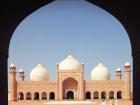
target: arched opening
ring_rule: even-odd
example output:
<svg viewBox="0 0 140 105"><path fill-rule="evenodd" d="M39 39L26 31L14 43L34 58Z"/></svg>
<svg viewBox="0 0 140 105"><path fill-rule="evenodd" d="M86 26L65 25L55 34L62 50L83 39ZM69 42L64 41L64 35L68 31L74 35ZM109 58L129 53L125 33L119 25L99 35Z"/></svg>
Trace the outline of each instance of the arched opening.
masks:
<svg viewBox="0 0 140 105"><path fill-rule="evenodd" d="M93 95L94 95L94 99L99 99L99 94L96 90Z"/></svg>
<svg viewBox="0 0 140 105"><path fill-rule="evenodd" d="M30 92L27 92L26 95L26 100L31 100L32 96Z"/></svg>
<svg viewBox="0 0 140 105"><path fill-rule="evenodd" d="M18 100L24 100L24 96L23 92L19 92L18 95Z"/></svg>
<svg viewBox="0 0 140 105"><path fill-rule="evenodd" d="M42 92L41 97L42 100L46 100L47 98L47 93L46 92Z"/></svg>
<svg viewBox="0 0 140 105"><path fill-rule="evenodd" d="M28 34L25 35L25 34L23 36L21 35L21 37L24 37L20 39L18 39L18 42L20 42L23 43L24 41L22 39L25 39L26 40L26 44L28 42L30 43L31 41L30 39L31 39L31 37L29 38ZM42 25L39 26L43 26L43 27L38 27L36 30L32 31L35 32L37 30L41 28L41 30L43 34L43 30L42 29L44 28L44 25L45 23L43 24L42 22ZM102 37L102 35L100 36L100 35L98 35L98 33L97 33L97 36L100 36L101 38L103 38L101 41L102 42L102 40L108 39L103 37ZM107 26L105 26L102 28L102 27L99 27L99 29L97 29L97 30L100 30L107 27ZM47 48L54 48L54 46L47 46ZM89 51L90 54L87 55L94 55L94 54L91 54L93 51ZM90 35L89 37L91 37L90 39L92 40L97 38L93 38ZM44 37L41 39L48 40L46 37ZM90 23L90 22L92 22L94 19L93 20L91 19L91 21L89 19L88 22ZM69 37L69 36L72 36L72 34L71 35L64 35L64 36ZM45 28L45 30L49 31L49 28ZM15 32L14 35L16 37L16 34L20 34ZM37 21L33 19L32 23L34 23L34 21ZM113 37L107 36L108 38L113 38ZM120 42L118 40L116 40L117 42L114 42L114 43ZM21 50L18 51L24 50L25 51L21 46L20 48L22 48ZM48 19L47 18L43 20L47 21ZM117 36L120 35L119 33L118 35L114 35L115 37ZM114 48L117 48L117 47L115 47L115 45L118 45L116 44L114 45ZM45 36L46 33L45 32L43 36ZM30 16L28 17L31 20L32 18L30 18ZM85 36L84 40L87 39ZM37 27L38 25L33 25ZM63 42L63 41L60 41L58 44L61 42ZM45 45L40 45L41 47ZM30 50L31 48L33 48L32 46L31 48L28 48ZM30 46L29 43L28 46L26 47L27 48L28 46ZM112 19L112 17L108 17ZM32 34L36 34L36 33L32 33ZM41 51L41 52L45 52L45 51ZM84 35L88 37L87 35L89 34L86 35ZM94 51L96 50L93 48ZM39 17L41 16L41 13ZM103 22L107 20L104 20ZM94 24L94 23L91 23L91 24ZM31 30L30 27L28 29L30 29ZM113 35L114 33L110 35ZM50 36L53 36L50 34ZM56 34L54 38L56 37ZM32 37L32 40L34 37ZM38 39L41 37L38 37ZM50 38L50 39L53 39L53 38ZM30 41L28 41L28 38ZM112 42L112 39L110 40ZM49 41L46 41L46 42L49 42ZM65 45L65 43L62 44ZM49 45L49 44L46 44L46 45ZM99 47L100 49L103 49ZM44 49L44 48L41 48L41 49ZM29 54L31 51L29 51ZM102 52L102 51L99 51L99 52ZM89 58L92 58L92 57L89 57ZM86 77L86 78L89 78L89 77ZM116 29L114 28L113 30ZM79 34L75 35L76 36ZM107 21L106 23L108 23ZM84 25L86 25L85 23ZM62 25L60 25L58 27ZM54 30L55 28L53 28ZM25 33L27 33L24 31ZM100 33L101 31L99 31ZM92 34L94 36L94 34ZM28 36L26 37L26 35ZM39 36L41 36L40 34ZM62 38L63 36L61 36ZM121 37L120 39L122 39ZM42 42L44 42L43 40ZM92 45L94 45L93 43ZM98 45L100 45L99 43ZM110 43L109 45L111 45ZM32 49L33 51L34 49ZM36 52L35 50L34 52ZM95 10L95 9L92 9ZM106 19L106 18L103 18ZM58 20L58 19L55 19ZM55 23L54 26L55 26ZM95 31L96 31L96 28ZM105 34L108 35L108 34ZM27 39L24 38L27 38ZM68 43L68 40L67 43ZM13 42L16 43L16 42ZM92 49L92 48L89 48ZM117 50L120 51L120 50ZM119 53L116 53L119 54ZM16 57L19 58L19 57ZM114 62L117 60L114 61ZM96 61L93 61L96 62ZM91 14L92 15L92 13ZM112 22L111 23L112 24ZM48 25L50 25L48 24ZM51 25L53 25L51 24ZM56 25L58 25L56 24ZM52 26L52 27L54 27ZM96 27L94 26L94 27ZM18 29L17 30L18 31ZM118 39L116 38L116 39ZM15 40L15 41L17 41ZM35 42L36 43L36 41ZM17 46L16 47L17 48ZM35 49L36 50L36 48ZM23 56L23 54L22 55ZM25 64L25 65L27 65ZM57 0L56 0L57 1ZM94 5L93 6L94 6ZM98 10L98 9L97 10ZM36 11L37 12L37 11ZM104 11L105 12L105 11ZM45 15L44 15L45 16ZM95 15L96 16L96 15ZM49 16L48 16L49 17ZM54 16L55 17L55 16ZM38 17L37 17L38 18ZM109 20L108 20L109 21ZM80 22L79 22L80 23ZM101 22L102 23L102 22ZM40 23L41 24L41 23ZM26 27L25 28L26 28ZM105 31L105 30L104 30ZM39 32L39 31L38 31ZM74 31L75 32L75 31ZM88 31L87 31L88 32ZM82 32L81 33L82 33ZM76 34L76 33L75 34ZM37 36L37 35L36 35ZM49 36L49 35L48 35ZM81 35L82 36L82 35ZM24 36L25 36L25 37ZM21 41L20 40L21 40ZM57 40L56 40L57 41ZM77 40L78 41L78 40ZM99 40L100 41L100 40ZM114 40L113 40L114 41ZM22 41L23 41L23 42ZM89 41L90 42L90 41ZM93 41L94 42L94 41ZM109 41L108 41L109 42ZM77 43L77 42L76 42ZM24 43L25 44L25 43ZM33 44L33 43L32 43ZM85 43L86 44L86 43ZM17 44L16 44L17 45ZM19 44L20 45L20 44ZM80 44L79 44L80 45ZM124 45L124 44L123 44ZM36 45L35 45L36 46ZM109 46L110 47L110 46ZM86 48L86 47L85 47ZM98 47L97 47L98 48ZM110 48L111 49L111 48ZM49 51L49 50L48 50ZM61 51L61 50L60 50ZM107 50L108 51L108 50ZM123 51L122 51L123 52ZM11 54L12 55L12 54ZM17 54L18 55L18 54ZM109 55L109 54L108 54ZM43 56L43 55L42 55ZM46 55L45 55L46 56ZM11 56L10 56L11 57ZM15 58L15 57L14 57ZM38 58L37 58L38 59ZM31 59L32 60L32 59Z"/></svg>
<svg viewBox="0 0 140 105"><path fill-rule="evenodd" d="M101 99L106 99L106 92L104 91L102 92L101 93Z"/></svg>
<svg viewBox="0 0 140 105"><path fill-rule="evenodd" d="M87 91L89 92L86 92L86 99L91 99L91 92Z"/></svg>
<svg viewBox="0 0 140 105"><path fill-rule="evenodd" d="M109 99L114 99L114 91L110 91L109 94Z"/></svg>
<svg viewBox="0 0 140 105"><path fill-rule="evenodd" d="M122 91L118 91L117 94L117 99L122 99Z"/></svg>
<svg viewBox="0 0 140 105"><path fill-rule="evenodd" d="M70 99L67 97L67 93L70 92L71 94L72 96L73 94L72 99L75 99L78 87L78 83L77 80L73 79L75 78L70 77L64 80L62 85L63 93L63 99Z"/></svg>
<svg viewBox="0 0 140 105"><path fill-rule="evenodd" d="M67 94L67 99L74 99L74 92L72 91L68 91Z"/></svg>
<svg viewBox="0 0 140 105"><path fill-rule="evenodd" d="M34 100L39 100L39 94L40 93L36 92L34 94Z"/></svg>
<svg viewBox="0 0 140 105"><path fill-rule="evenodd" d="M55 100L55 93L54 92L50 92L49 95L49 99L51 100Z"/></svg>

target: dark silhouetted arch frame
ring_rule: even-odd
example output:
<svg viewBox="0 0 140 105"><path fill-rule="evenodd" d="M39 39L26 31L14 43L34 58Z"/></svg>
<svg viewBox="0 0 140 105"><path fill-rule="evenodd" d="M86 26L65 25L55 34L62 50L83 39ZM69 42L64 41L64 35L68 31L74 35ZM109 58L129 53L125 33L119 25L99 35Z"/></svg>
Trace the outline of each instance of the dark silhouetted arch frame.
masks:
<svg viewBox="0 0 140 105"><path fill-rule="evenodd" d="M30 14L41 7L53 1L54 0L2 0L0 4L0 81L0 105L8 105L8 91L7 72L7 65L9 46L10 41L14 31L15 31L16 28L20 23L25 18ZM140 95L140 85L138 85L140 82L140 56L140 11L139 13L140 7L138 1L126 0L86 0L106 10L120 21L126 30L128 34L131 44L132 49L133 65L133 105L139 105L140 103L140 99L139 101Z"/></svg>

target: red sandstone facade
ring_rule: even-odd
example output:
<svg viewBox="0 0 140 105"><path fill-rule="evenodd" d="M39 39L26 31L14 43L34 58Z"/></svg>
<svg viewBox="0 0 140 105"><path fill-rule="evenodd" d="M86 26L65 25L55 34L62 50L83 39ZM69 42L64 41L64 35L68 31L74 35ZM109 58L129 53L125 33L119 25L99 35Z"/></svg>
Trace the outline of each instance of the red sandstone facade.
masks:
<svg viewBox="0 0 140 105"><path fill-rule="evenodd" d="M115 80L84 80L84 64L81 64L81 65L78 69L74 70L60 70L59 68L59 64L56 65L57 71L57 80L48 80L36 81L24 80L24 71L19 72L19 77L17 81L16 78L16 67L14 66L10 67L10 100L12 101L25 100L67 100L71 99L76 100L88 100L107 99L122 99L129 100L132 98L131 95L131 74L130 65L125 65L124 68L123 73L124 71L124 79L122 79L122 75L121 71L116 71Z"/></svg>

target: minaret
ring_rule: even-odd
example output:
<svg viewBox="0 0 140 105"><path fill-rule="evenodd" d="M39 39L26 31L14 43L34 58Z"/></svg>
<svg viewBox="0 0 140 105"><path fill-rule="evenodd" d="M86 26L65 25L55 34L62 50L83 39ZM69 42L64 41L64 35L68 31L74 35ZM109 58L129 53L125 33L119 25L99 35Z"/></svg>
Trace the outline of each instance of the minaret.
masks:
<svg viewBox="0 0 140 105"><path fill-rule="evenodd" d="M19 80L20 82L24 81L25 75L24 76L24 71L25 70L21 69L19 71Z"/></svg>
<svg viewBox="0 0 140 105"><path fill-rule="evenodd" d="M121 70L119 67L116 71L115 80L121 80L122 77Z"/></svg>
<svg viewBox="0 0 140 105"><path fill-rule="evenodd" d="M16 68L14 64L11 64L10 67L10 100L12 101L16 101L17 99L17 87L16 74Z"/></svg>
<svg viewBox="0 0 140 105"><path fill-rule="evenodd" d="M130 70L131 67L129 63L125 63L124 69L124 73L125 85L124 90L125 88L124 93L124 99L131 99L131 68Z"/></svg>

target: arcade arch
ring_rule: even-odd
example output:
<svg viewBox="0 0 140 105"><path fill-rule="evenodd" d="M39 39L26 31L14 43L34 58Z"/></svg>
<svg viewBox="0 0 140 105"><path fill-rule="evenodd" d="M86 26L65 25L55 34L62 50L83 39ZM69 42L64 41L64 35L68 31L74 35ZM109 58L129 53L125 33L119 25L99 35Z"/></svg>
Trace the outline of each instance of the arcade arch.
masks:
<svg viewBox="0 0 140 105"><path fill-rule="evenodd" d="M88 91L86 93L86 99L91 99L91 93L92 92Z"/></svg>
<svg viewBox="0 0 140 105"><path fill-rule="evenodd" d="M35 92L34 95L34 100L39 100L39 92Z"/></svg>
<svg viewBox="0 0 140 105"><path fill-rule="evenodd" d="M99 93L100 92L96 91L93 93L94 99L99 99Z"/></svg>
<svg viewBox="0 0 140 105"><path fill-rule="evenodd" d="M47 99L47 93L46 92L42 92L41 97L42 101L43 100Z"/></svg>
<svg viewBox="0 0 140 105"><path fill-rule="evenodd" d="M26 95L26 100L31 100L32 99L32 95L31 92L27 92Z"/></svg>
<svg viewBox="0 0 140 105"><path fill-rule="evenodd" d="M24 100L24 96L23 92L19 92L18 95L18 100Z"/></svg>
<svg viewBox="0 0 140 105"><path fill-rule="evenodd" d="M51 100L55 100L55 93L54 92L50 92L49 95L49 99Z"/></svg>

